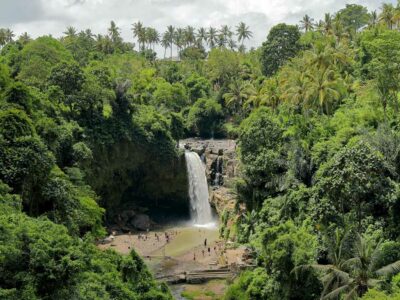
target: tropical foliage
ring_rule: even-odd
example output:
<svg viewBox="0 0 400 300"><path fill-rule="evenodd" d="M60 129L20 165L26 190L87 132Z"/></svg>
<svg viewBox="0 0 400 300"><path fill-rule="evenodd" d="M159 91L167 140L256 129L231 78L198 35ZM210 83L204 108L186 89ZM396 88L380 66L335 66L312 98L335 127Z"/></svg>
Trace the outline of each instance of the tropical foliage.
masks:
<svg viewBox="0 0 400 300"><path fill-rule="evenodd" d="M400 164L399 105L400 51L400 5L382 4L381 10L371 12L361 5L350 4L333 14L328 13L317 22L307 14L296 25L279 24L271 28L263 45L256 49L244 48L253 35L247 24L202 28L168 26L163 33L138 21L131 26L134 43L122 40L119 22L111 21L105 34L68 27L59 40L47 35L33 39L26 32L17 38L10 28L0 30L0 299L171 299L168 287L156 283L135 251L124 257L111 251L101 252L93 244L107 233L104 226L118 222L120 212L131 208L156 214L187 214L189 210L182 152L178 150L179 140L185 137L220 138L233 137L238 139L239 173L234 187L237 198L236 210L223 215L223 226L234 223L231 229L222 228L221 233L233 242L246 244L254 251L256 268L242 273L228 289L225 299L398 299L400 292L399 264Z"/></svg>

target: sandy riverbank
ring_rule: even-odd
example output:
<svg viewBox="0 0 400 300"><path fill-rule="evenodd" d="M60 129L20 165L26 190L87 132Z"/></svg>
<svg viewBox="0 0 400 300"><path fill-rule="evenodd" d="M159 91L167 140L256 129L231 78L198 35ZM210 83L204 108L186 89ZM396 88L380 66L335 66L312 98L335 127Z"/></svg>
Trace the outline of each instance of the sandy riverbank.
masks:
<svg viewBox="0 0 400 300"><path fill-rule="evenodd" d="M164 264L169 265L168 271L172 272L187 271L198 269L222 267L234 263L238 263L243 253L241 249L227 249L223 240L218 238L218 228L201 228L186 226L169 228L164 231L151 231L147 233L140 233L116 235L114 239L111 243L97 245L101 249L106 249L111 248L122 254L128 254L133 249L147 261L162 259L157 264L153 262L149 264L152 269L156 266L156 273L160 272ZM166 261L162 261L165 256Z"/></svg>

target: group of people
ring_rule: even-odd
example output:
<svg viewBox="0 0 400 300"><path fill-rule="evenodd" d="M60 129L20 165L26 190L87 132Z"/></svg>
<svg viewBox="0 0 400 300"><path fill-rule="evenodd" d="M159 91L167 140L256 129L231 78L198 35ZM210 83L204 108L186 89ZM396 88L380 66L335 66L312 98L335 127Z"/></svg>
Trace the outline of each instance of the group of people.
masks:
<svg viewBox="0 0 400 300"><path fill-rule="evenodd" d="M178 233L178 231L169 231L171 232L166 231L163 233L159 233L155 232L154 235L155 240L153 243L153 245L160 242L161 241L163 236L167 244L168 243L171 241L173 235L177 235ZM143 234L142 233L138 234L137 237L139 241L147 241L148 239L151 240L151 237L149 233L147 232Z"/></svg>
<svg viewBox="0 0 400 300"><path fill-rule="evenodd" d="M207 242L207 238L205 238L204 242L204 246L201 251L203 257L205 257L206 253L207 252L210 257L211 255L211 251L213 250L217 256L218 254L218 252L221 251L221 245L214 245L212 248ZM193 260L196 261L196 250L193 254Z"/></svg>

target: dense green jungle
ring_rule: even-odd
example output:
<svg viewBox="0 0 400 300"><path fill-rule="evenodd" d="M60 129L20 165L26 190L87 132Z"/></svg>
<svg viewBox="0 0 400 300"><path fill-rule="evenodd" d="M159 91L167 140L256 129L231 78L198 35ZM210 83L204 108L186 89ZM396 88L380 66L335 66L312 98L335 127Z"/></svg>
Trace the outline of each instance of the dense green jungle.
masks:
<svg viewBox="0 0 400 300"><path fill-rule="evenodd" d="M129 255L121 255L112 250L101 251L95 242L106 236L106 229L122 211L131 209L144 211L159 223L173 217L185 218L188 214L187 181L184 152L176 146L185 137L236 139L240 172L231 188L236 196L235 210L220 215L221 236L237 245L246 245L255 253L256 267L242 273L230 282L224 300L245 299L365 299L400 299L400 125L399 109L400 75L400 5L382 4L380 11L370 11L360 5L350 4L318 21L307 15L297 24L277 24L265 33L265 41L260 47L248 49L245 44L254 35L246 23L218 28L168 27L162 34L140 22L132 25L132 43L122 40L117 20L111 22L105 35L68 27L61 37L43 36L33 39L27 32L18 37L8 28L0 30L0 299L12 300L57 299L173 299L169 287L155 279L141 258L133 249ZM156 44L163 47L164 55L154 52ZM235 220L228 229L228 220Z"/></svg>

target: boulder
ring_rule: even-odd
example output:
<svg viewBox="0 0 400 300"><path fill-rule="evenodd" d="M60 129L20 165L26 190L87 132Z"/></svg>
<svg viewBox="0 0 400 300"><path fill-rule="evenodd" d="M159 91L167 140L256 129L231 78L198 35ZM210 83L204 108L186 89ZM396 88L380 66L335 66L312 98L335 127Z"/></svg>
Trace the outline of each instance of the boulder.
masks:
<svg viewBox="0 0 400 300"><path fill-rule="evenodd" d="M146 231L150 229L151 225L151 221L148 215L144 214L136 214L132 219L130 223L132 224L132 226L139 230L141 230Z"/></svg>
<svg viewBox="0 0 400 300"><path fill-rule="evenodd" d="M131 210L125 210L120 214L121 216L121 218L123 223L127 223L128 221L129 220L135 216L136 215L135 211Z"/></svg>
<svg viewBox="0 0 400 300"><path fill-rule="evenodd" d="M110 235L102 240L102 244L106 244L111 243L114 241L115 237L114 235Z"/></svg>

